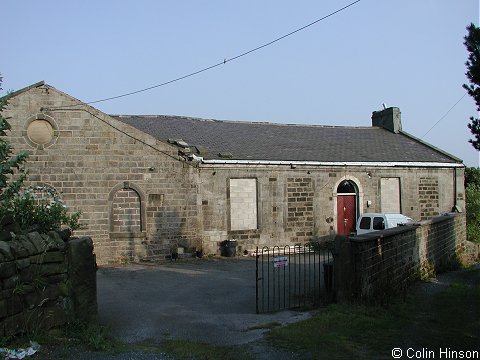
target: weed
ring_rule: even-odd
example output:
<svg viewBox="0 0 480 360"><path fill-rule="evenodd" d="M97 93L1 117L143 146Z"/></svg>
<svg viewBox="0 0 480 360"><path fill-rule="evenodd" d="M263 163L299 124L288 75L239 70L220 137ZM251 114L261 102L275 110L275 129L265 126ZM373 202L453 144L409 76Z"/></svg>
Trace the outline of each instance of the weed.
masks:
<svg viewBox="0 0 480 360"><path fill-rule="evenodd" d="M65 326L64 334L68 338L75 340L75 342L83 345L88 349L93 351L112 352L117 352L124 350L125 348L124 344L119 341L114 339L110 334L109 329L105 326L95 323L88 324L79 322L72 322Z"/></svg>
<svg viewBox="0 0 480 360"><path fill-rule="evenodd" d="M420 280L425 281L435 277L435 266L428 261L424 261L426 262L423 262L420 268L420 275L419 273Z"/></svg>
<svg viewBox="0 0 480 360"><path fill-rule="evenodd" d="M282 324L276 321L272 321L274 322L269 322L265 323L257 324L248 328L248 330L252 330L269 329L273 329L277 327L280 327Z"/></svg>

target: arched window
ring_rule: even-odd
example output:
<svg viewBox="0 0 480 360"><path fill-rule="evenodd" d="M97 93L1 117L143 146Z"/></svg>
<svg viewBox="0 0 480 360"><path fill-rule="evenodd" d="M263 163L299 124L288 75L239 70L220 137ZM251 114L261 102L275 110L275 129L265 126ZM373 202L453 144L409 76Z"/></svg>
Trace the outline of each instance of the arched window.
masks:
<svg viewBox="0 0 480 360"><path fill-rule="evenodd" d="M141 219L141 202L138 193L132 189L121 189L116 192L112 201L112 213L113 231L121 233L130 233L141 232L142 228Z"/></svg>
<svg viewBox="0 0 480 360"><path fill-rule="evenodd" d="M118 185L112 189L109 196L110 212L110 232L115 233L129 233L131 234L143 232L145 230L144 201L141 191L132 184L126 182L122 185Z"/></svg>
<svg viewBox="0 0 480 360"><path fill-rule="evenodd" d="M352 181L348 180L344 180L338 185L337 192L337 193L342 194L348 193L349 194L353 194L357 193L355 184Z"/></svg>

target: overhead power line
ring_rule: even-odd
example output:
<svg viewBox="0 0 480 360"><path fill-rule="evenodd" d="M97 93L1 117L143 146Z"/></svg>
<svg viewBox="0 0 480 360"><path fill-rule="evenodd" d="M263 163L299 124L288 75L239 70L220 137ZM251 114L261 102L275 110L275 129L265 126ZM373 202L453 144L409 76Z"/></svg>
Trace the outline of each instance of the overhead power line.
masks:
<svg viewBox="0 0 480 360"><path fill-rule="evenodd" d="M155 85L138 90L102 99L93 101L87 102L87 104L93 104L112 100L133 95L160 87L185 79L199 74L233 61L257 51L271 45L292 35L316 24L334 15L343 11L361 1L362 0L357 0L333 12L314 21L291 32L282 36L262 45L252 49L243 53L215 64L193 72L168 81Z"/></svg>
<svg viewBox="0 0 480 360"><path fill-rule="evenodd" d="M431 127L421 138L422 139L437 125L444 119L457 104L467 95L467 92L465 92L462 96L447 112Z"/></svg>

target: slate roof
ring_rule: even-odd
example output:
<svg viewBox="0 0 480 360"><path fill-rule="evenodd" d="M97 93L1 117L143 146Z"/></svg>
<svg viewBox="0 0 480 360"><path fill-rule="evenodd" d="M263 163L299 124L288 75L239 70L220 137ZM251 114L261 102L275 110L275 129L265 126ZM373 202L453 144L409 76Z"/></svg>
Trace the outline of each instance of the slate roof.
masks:
<svg viewBox="0 0 480 360"><path fill-rule="evenodd" d="M200 154L206 159L220 159L219 153L230 152L234 159L251 160L264 160L340 162L427 162L458 163L460 160L425 143L405 133L396 134L379 127L342 127L307 125L292 125L210 120L176 116L134 116L118 115L112 117L166 142L170 139L183 139L195 152L195 146L206 149L206 154Z"/></svg>

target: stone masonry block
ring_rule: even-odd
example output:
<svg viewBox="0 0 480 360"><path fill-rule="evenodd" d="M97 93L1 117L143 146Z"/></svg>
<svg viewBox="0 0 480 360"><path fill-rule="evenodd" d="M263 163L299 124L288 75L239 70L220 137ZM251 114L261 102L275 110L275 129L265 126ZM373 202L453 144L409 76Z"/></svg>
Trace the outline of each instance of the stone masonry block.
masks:
<svg viewBox="0 0 480 360"><path fill-rule="evenodd" d="M20 259L15 261L15 263L16 269L20 271L21 270L26 268L30 266L30 258L23 258L25 259Z"/></svg>
<svg viewBox="0 0 480 360"><path fill-rule="evenodd" d="M20 242L24 248L28 251L28 255L34 255L38 253L36 247L29 241L28 237L24 235L19 235L15 240L16 242Z"/></svg>
<svg viewBox="0 0 480 360"><path fill-rule="evenodd" d="M41 235L37 232L33 232L28 234L27 235L27 236L29 240L36 249L38 253L41 253L46 251L47 244Z"/></svg>
<svg viewBox="0 0 480 360"><path fill-rule="evenodd" d="M13 260L13 255L9 244L11 243L4 241L0 241L0 252L5 260Z"/></svg>
<svg viewBox="0 0 480 360"><path fill-rule="evenodd" d="M12 276L16 273L17 269L15 262L11 261L9 262L4 262L0 263L0 278L7 278Z"/></svg>
<svg viewBox="0 0 480 360"><path fill-rule="evenodd" d="M28 257L30 255L28 249L24 247L22 242L18 241L11 241L10 244L10 248L13 256L17 259Z"/></svg>
<svg viewBox="0 0 480 360"><path fill-rule="evenodd" d="M67 267L66 263L46 263L42 265L41 266L40 274L46 276L51 275L62 274L67 272Z"/></svg>
<svg viewBox="0 0 480 360"><path fill-rule="evenodd" d="M64 250L65 248L65 243L57 231L50 231L48 234L48 235L56 245L56 248L59 250Z"/></svg>
<svg viewBox="0 0 480 360"><path fill-rule="evenodd" d="M12 296L6 299L6 307L7 315L9 316L20 313L24 308L24 306L20 297L21 296L16 295L12 295Z"/></svg>
<svg viewBox="0 0 480 360"><path fill-rule="evenodd" d="M49 252L45 253L42 257L43 263L61 263L65 261L65 255L63 252L57 251L52 251L54 252Z"/></svg>
<svg viewBox="0 0 480 360"><path fill-rule="evenodd" d="M11 297L13 293L12 290L13 289L8 289L4 290L0 290L0 300L6 299Z"/></svg>
<svg viewBox="0 0 480 360"><path fill-rule="evenodd" d="M8 315L7 306L7 300L5 299L1 300L0 301L0 318L3 318L7 316Z"/></svg>

